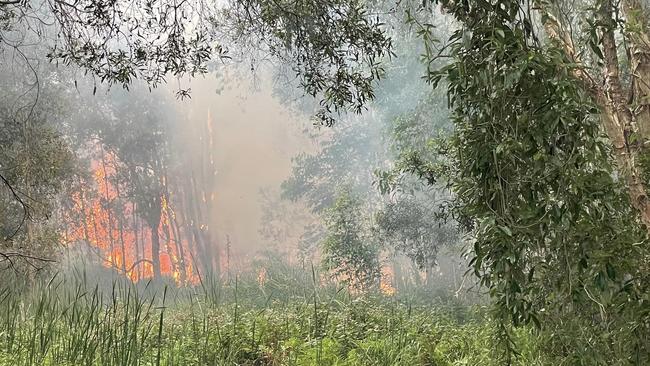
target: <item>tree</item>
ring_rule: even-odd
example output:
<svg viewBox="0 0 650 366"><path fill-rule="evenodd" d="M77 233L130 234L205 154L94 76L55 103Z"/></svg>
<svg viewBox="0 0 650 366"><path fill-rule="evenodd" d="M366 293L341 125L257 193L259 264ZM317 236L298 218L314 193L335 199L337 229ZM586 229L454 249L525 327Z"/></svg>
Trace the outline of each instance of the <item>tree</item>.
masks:
<svg viewBox="0 0 650 366"><path fill-rule="evenodd" d="M364 228L365 224L362 216L361 202L352 195L349 191L343 190L338 196L333 206L326 211L325 218L326 233L322 245L322 262L325 268L330 271L335 278L346 283L357 290L366 290L373 286L379 278L380 272L380 265L378 257L379 247L368 237L363 234L369 231Z"/></svg>
<svg viewBox="0 0 650 366"><path fill-rule="evenodd" d="M429 70L427 79L435 85L445 79L455 129L447 147L448 164L443 168L424 159L408 159L402 168L441 182L446 178L454 195L456 216L469 218L465 226L473 241L472 267L495 300L500 318L519 324L532 323L556 333L555 341L589 364L606 364L624 359L641 364L648 362L650 351L647 346L650 305L647 300L649 271L647 197L643 169L646 124L645 85L649 79L646 74L646 17L640 1L585 1L585 38L590 52L579 52L571 32L580 28L561 20L568 3L556 1L435 1L461 24L442 50L452 63L437 70ZM591 328L601 337L588 339L572 333L568 324ZM421 26L424 42L436 43L428 27ZM442 52L425 53L425 62L433 63Z"/></svg>
<svg viewBox="0 0 650 366"><path fill-rule="evenodd" d="M67 141L57 126L70 116L64 109L71 100L59 83L62 74L46 66L18 64L11 68L0 65L0 269L10 268L14 270L42 269L58 250L56 245L61 235L56 223L47 220L58 213L59 194L72 180L77 171L74 157ZM34 94L35 76L36 71L43 77L37 99L33 101L26 97Z"/></svg>
<svg viewBox="0 0 650 366"><path fill-rule="evenodd" d="M170 77L189 77L206 73L211 61L224 61L230 58L225 45L231 42L253 45L262 53L289 61L307 94L320 98L322 108L317 116L327 125L333 122L332 114L351 109L359 113L367 101L374 97L372 83L382 76L381 58L390 55L391 41L382 28L379 19L370 15L364 2L357 0L298 1L256 0L233 0L225 7L211 1L116 0L84 0L71 2L64 0L11 0L0 2L0 40L4 45L15 46L12 34L30 32L43 24L55 24L56 37L41 37L51 49L47 55L50 60L80 67L109 85L117 84L127 88L134 79L139 79L154 87ZM180 89L179 97L189 96L190 91Z"/></svg>

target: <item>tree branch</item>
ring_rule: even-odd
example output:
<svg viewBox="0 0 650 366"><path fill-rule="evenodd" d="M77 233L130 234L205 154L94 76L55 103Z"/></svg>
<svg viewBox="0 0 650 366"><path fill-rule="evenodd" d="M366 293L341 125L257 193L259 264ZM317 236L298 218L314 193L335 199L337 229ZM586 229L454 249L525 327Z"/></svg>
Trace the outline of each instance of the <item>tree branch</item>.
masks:
<svg viewBox="0 0 650 366"><path fill-rule="evenodd" d="M599 83L587 72L585 65L578 55L570 33L566 31L559 20L547 9L542 1L536 0L534 8L541 14L543 25L548 37L553 41L558 43L564 51L566 55L576 66L573 70L574 77L583 83L584 88L596 99L601 99L605 96Z"/></svg>
<svg viewBox="0 0 650 366"><path fill-rule="evenodd" d="M15 259L20 259L24 261L31 267L35 270L39 271L45 268L45 264L50 263L55 263L56 261L52 259L30 255L28 254L16 252L0 252L0 263L7 262L9 263L9 267L16 272L18 272L15 263ZM35 262L41 263L42 265L35 264Z"/></svg>
<svg viewBox="0 0 650 366"><path fill-rule="evenodd" d="M0 179L9 190L16 201L22 206L23 212L23 216L19 225L9 237L4 238L4 240L9 240L16 236L19 231L25 223L29 215L29 207L10 183L1 173L0 175Z"/></svg>
<svg viewBox="0 0 650 366"><path fill-rule="evenodd" d="M625 118L619 118L618 127L623 129L627 132L626 137L632 132L632 116L631 112L627 106L625 95L620 78L620 68L614 31L617 26L613 17L613 9L611 0L603 0L597 13L603 26L601 41L603 50L603 55L605 66L604 70L605 74L605 91L609 100L613 103L617 116Z"/></svg>

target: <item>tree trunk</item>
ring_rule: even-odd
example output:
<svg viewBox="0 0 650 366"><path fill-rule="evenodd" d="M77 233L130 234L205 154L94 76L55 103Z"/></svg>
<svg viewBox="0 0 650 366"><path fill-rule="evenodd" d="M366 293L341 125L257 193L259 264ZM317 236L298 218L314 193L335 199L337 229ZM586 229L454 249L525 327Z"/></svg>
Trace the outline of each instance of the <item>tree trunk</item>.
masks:
<svg viewBox="0 0 650 366"><path fill-rule="evenodd" d="M154 279L159 280L161 279L160 252L160 242L158 230L159 222L150 226L150 230L152 241L152 260L154 276Z"/></svg>
<svg viewBox="0 0 650 366"><path fill-rule="evenodd" d="M183 240L182 235L178 221L176 215L172 215L170 219L171 220L170 224L172 228L174 235L176 247L176 251L178 256L180 275L180 279L182 283L187 283L187 269L186 265L185 254L183 246Z"/></svg>
<svg viewBox="0 0 650 366"><path fill-rule="evenodd" d="M121 250L121 265L124 275L128 277L126 259L127 257L126 252L126 248L124 236L124 218L125 206L120 203L120 213L118 213L118 228L120 240ZM115 183L116 193L116 198L119 202L121 196L120 185L117 179ZM117 175L117 167L116 169L116 177Z"/></svg>
<svg viewBox="0 0 650 366"><path fill-rule="evenodd" d="M167 203L166 207L167 225L165 229L169 237L169 253L176 253L176 260L172 262L179 274L179 279L180 283L186 283L186 269L184 260L184 256L183 244L180 231L175 213L171 205L171 195L167 185L168 179L165 173L165 183L163 187L165 199Z"/></svg>
<svg viewBox="0 0 650 366"><path fill-rule="evenodd" d="M403 276L401 262L400 264L400 259L396 256L398 255L393 255L392 261L393 273L393 280L395 289L399 292L400 291L405 289Z"/></svg>
<svg viewBox="0 0 650 366"><path fill-rule="evenodd" d="M638 120L632 111L635 98L628 100L620 79L619 64L616 40L614 32L616 25L614 18L614 10L610 1L603 1L599 10L599 15L603 24L608 24L602 34L603 53L605 60L605 86L604 93L600 93L596 99L602 106L604 127L614 147L614 154L618 163L618 167L627 184L632 205L639 211L640 217L648 230L650 230L650 202L643 177L643 170L639 163L645 142L650 140L647 134L650 130L650 120ZM631 58L633 72L648 68L647 60L639 59L638 46L633 46L628 53ZM644 84L650 81L640 79L641 75L633 75L634 85ZM627 5L641 7L636 1L627 1ZM628 95L633 96L634 86L628 90ZM645 87L636 87L640 89L648 89ZM627 103L632 102L632 107ZM628 13L628 19L632 15Z"/></svg>
<svg viewBox="0 0 650 366"><path fill-rule="evenodd" d="M581 82L585 90L593 99L600 108L602 125L611 142L619 173L626 184L632 205L638 211L640 219L650 233L650 202L643 176L644 170L639 160L648 154L646 147L650 142L650 43L647 34L647 18L639 0L623 0L622 9L626 17L626 35L632 74L632 84L626 91L620 79L620 63L618 57L615 31L617 24L614 19L614 6L611 0L604 0L600 4L596 14L602 27L601 39L604 62L604 86L590 73L578 56L570 34L550 12L546 3L537 0L536 5L545 20L544 27L549 38L557 42L564 50L567 57L577 65L573 72L575 77Z"/></svg>
<svg viewBox="0 0 650 366"><path fill-rule="evenodd" d="M160 244L159 229L161 221L162 211L162 200L159 192L151 196L151 200L148 204L146 215L148 224L150 228L152 247L152 262L154 275L154 279L160 280L161 278L160 249Z"/></svg>
<svg viewBox="0 0 650 366"><path fill-rule="evenodd" d="M198 241L201 246L201 254L204 270L218 278L220 277L219 259L214 257L212 247L213 245L209 231L209 207L202 201L207 199L204 191L198 188L196 178L195 180L193 172L190 180L192 191L192 196L189 201L192 206L195 220L194 229L196 233Z"/></svg>
<svg viewBox="0 0 650 366"><path fill-rule="evenodd" d="M103 173L104 193L105 205L105 209L107 213L107 230L108 240L110 247L110 254L109 256L112 268L120 269L115 262L114 253L113 227L112 208L112 201L109 195L108 175L106 165L105 153L103 145L100 145L101 151L101 158Z"/></svg>
<svg viewBox="0 0 650 366"><path fill-rule="evenodd" d="M134 235L135 257L134 264L141 260L140 247L140 236L141 234L137 223L136 208L136 204L132 202L132 213L131 211L132 219L132 223L133 225L132 230ZM138 280L142 278L142 273L141 266L138 266L135 270L138 272L136 277ZM134 269L130 270L133 271Z"/></svg>

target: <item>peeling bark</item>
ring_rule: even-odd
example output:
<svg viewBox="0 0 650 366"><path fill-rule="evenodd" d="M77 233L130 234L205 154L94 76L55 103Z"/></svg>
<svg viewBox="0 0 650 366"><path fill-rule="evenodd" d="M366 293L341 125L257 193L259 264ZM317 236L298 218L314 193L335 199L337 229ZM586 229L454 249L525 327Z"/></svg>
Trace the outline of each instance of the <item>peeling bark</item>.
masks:
<svg viewBox="0 0 650 366"><path fill-rule="evenodd" d="M610 0L605 0L600 5L597 15L601 24L605 25L601 32L602 49L604 58L603 83L591 75L578 55L572 40L559 21L548 11L543 2L538 1L536 5L544 20L544 29L549 38L559 44L569 59L577 65L574 71L574 77L582 83L583 87L600 108L602 125L611 142L619 173L627 186L632 205L639 213L639 217L650 232L650 201L638 158L644 151L644 147L650 140L650 43L645 32L645 15L639 0L625 0L623 6L628 21L626 35L631 46L628 52L632 66L633 81L631 86L624 86L620 78L620 62L618 58L618 47L615 36L614 6Z"/></svg>

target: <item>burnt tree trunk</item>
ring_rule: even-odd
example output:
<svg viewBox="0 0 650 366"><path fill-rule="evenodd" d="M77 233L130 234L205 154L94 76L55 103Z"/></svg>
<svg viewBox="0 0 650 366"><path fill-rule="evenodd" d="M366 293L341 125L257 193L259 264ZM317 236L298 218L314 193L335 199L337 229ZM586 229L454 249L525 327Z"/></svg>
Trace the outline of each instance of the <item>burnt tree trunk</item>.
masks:
<svg viewBox="0 0 650 366"><path fill-rule="evenodd" d="M160 258L160 243L159 230L161 218L161 198L159 194L155 194L149 200L146 215L150 231L152 246L152 259L151 259L153 267L154 279L158 280L162 278Z"/></svg>
<svg viewBox="0 0 650 366"><path fill-rule="evenodd" d="M161 279L162 275L161 273L160 254L160 240L158 231L159 227L159 222L154 224L150 224L150 232L152 240L152 263L153 267L154 279Z"/></svg>

